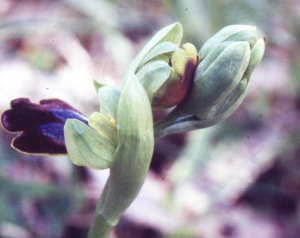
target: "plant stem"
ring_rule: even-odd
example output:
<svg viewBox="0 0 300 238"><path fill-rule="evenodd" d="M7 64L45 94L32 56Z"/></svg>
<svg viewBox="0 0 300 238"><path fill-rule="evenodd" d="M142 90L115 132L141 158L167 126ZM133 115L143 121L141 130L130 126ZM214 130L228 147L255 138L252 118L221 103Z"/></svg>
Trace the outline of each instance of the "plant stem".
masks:
<svg viewBox="0 0 300 238"><path fill-rule="evenodd" d="M154 137L157 138L165 136L164 130L169 126L173 124L180 116L185 116L185 114L181 111L177 110L177 108L174 109L174 110L165 117L162 119L158 121L154 124Z"/></svg>
<svg viewBox="0 0 300 238"><path fill-rule="evenodd" d="M107 222L101 213L102 208L104 204L107 190L109 179L108 179L106 183L100 198L96 207L95 213L92 221L88 235L88 238L108 238L111 231L114 226L114 225L107 223Z"/></svg>
<svg viewBox="0 0 300 238"><path fill-rule="evenodd" d="M114 226L111 225L107 223L101 213L97 213L99 214L95 214L94 218L89 231L88 238L109 238L109 235L111 231Z"/></svg>

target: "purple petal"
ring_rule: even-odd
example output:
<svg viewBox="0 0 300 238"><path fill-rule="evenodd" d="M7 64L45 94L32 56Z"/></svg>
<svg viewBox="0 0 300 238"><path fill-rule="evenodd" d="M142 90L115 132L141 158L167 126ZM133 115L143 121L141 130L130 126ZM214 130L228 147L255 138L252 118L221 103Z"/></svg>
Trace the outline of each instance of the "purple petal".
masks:
<svg viewBox="0 0 300 238"><path fill-rule="evenodd" d="M59 143L61 142L55 140L55 137L53 137L43 134L41 130L37 129L34 129L30 130L26 130L22 132L16 137L13 139L12 143L12 147L21 152L32 154L43 154L62 155L67 154L66 145L65 147L64 139L62 143Z"/></svg>
<svg viewBox="0 0 300 238"><path fill-rule="evenodd" d="M12 141L12 146L16 149L22 152L34 154L67 154L64 139L64 125L67 119L77 119L87 124L88 118L84 115L63 101L56 99L50 99L42 100L37 104L31 103L29 99L22 98L11 101L11 109L4 112L1 117L1 123L6 130L10 132L22 132Z"/></svg>

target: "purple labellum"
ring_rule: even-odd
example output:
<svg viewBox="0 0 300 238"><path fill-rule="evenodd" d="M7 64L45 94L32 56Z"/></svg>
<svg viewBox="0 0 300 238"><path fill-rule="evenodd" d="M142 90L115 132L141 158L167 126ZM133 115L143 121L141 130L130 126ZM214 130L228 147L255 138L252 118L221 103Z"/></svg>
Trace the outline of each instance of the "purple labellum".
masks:
<svg viewBox="0 0 300 238"><path fill-rule="evenodd" d="M77 119L87 124L88 124L88 118L84 115L63 101L58 99L50 99L42 100L37 104L31 103L29 99L24 98L20 98L11 101L11 109L4 112L1 117L1 123L6 130L10 132L21 132L18 136L13 139L12 144L13 147L21 152L33 154L54 154L58 155L67 154L64 138L64 126L67 119Z"/></svg>

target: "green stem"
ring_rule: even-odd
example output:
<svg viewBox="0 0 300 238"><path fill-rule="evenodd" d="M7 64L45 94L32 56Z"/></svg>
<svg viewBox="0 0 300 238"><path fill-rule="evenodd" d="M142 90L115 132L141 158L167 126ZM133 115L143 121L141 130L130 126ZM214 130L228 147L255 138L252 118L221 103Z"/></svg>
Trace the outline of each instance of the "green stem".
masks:
<svg viewBox="0 0 300 238"><path fill-rule="evenodd" d="M186 114L185 114L181 111L176 108L174 110L165 117L162 119L158 121L154 124L154 137L157 138L162 137L166 135L165 133L165 129L169 126L173 125L176 120L181 116L186 116Z"/></svg>
<svg viewBox="0 0 300 238"><path fill-rule="evenodd" d="M109 178L106 183L100 198L96 207L96 208L92 222L89 230L88 237L89 238L108 238L111 231L114 226L113 224L110 224L106 221L101 212L102 208L104 204L108 186L109 180Z"/></svg>
<svg viewBox="0 0 300 238"><path fill-rule="evenodd" d="M97 213L99 214L95 214L94 218L89 231L88 238L109 238L109 235L114 226L111 225L107 223L103 216L102 217L101 213Z"/></svg>

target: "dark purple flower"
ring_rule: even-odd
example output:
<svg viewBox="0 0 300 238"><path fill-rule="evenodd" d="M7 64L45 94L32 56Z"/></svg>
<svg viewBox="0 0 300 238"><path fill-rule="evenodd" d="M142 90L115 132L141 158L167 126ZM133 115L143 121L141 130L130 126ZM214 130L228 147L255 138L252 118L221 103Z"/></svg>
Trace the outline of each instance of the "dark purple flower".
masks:
<svg viewBox="0 0 300 238"><path fill-rule="evenodd" d="M1 122L4 128L9 132L22 132L14 138L12 142L12 147L21 152L33 154L53 154L60 155L67 154L64 137L64 126L67 119L77 119L87 124L88 118L84 115L63 101L58 99L51 99L41 100L38 105L29 101L31 100L24 98L20 98L11 101L11 109L4 112L1 117Z"/></svg>

